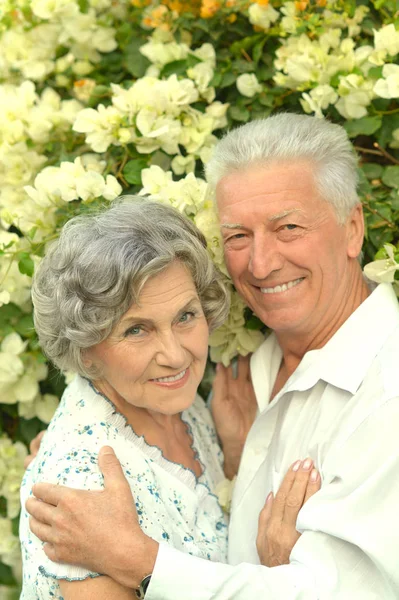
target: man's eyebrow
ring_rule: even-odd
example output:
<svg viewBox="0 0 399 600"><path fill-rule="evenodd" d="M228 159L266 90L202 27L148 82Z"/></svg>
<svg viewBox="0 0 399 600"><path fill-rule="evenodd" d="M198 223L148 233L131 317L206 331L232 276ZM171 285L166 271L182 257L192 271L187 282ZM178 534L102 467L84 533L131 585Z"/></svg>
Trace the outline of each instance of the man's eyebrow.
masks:
<svg viewBox="0 0 399 600"><path fill-rule="evenodd" d="M293 213L298 212L302 212L301 209L297 208L293 208L293 209L286 210L282 212L272 216L267 219L271 222L279 220Z"/></svg>
<svg viewBox="0 0 399 600"><path fill-rule="evenodd" d="M241 224L237 223L222 223L221 226L221 228L230 229L242 229L245 227Z"/></svg>

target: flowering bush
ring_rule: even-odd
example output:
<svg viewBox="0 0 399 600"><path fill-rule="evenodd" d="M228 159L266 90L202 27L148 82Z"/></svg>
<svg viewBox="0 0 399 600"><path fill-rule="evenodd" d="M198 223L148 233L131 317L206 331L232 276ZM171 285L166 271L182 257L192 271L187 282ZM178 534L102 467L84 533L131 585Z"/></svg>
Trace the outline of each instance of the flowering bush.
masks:
<svg viewBox="0 0 399 600"><path fill-rule="evenodd" d="M260 322L248 311L229 283L212 201L203 178L203 169L218 138L230 127L283 110L303 112L343 124L360 155L360 193L365 212L366 231L365 254L367 276L377 281L392 281L399 287L399 64L399 13L396 0L311 0L287 2L276 0L29 0L0 0L0 284L0 585L13 586L19 576L19 552L16 537L18 514L18 491L26 445L51 418L66 381L44 360L33 329L30 293L31 277L44 252L47 242L55 237L67 219L100 204L108 204L121 193L140 193L172 205L192 219L205 234L212 257L224 273L231 288L232 308L228 321L211 337L211 358L227 363L238 353L245 354L254 350L262 339Z"/></svg>

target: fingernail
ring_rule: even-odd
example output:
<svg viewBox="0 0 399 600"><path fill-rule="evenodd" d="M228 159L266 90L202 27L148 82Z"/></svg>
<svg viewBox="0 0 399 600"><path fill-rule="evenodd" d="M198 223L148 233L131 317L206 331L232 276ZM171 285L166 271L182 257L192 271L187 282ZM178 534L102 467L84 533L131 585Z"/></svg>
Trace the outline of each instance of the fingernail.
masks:
<svg viewBox="0 0 399 600"><path fill-rule="evenodd" d="M292 470L296 472L297 471L298 471L302 461L299 460L293 465Z"/></svg>
<svg viewBox="0 0 399 600"><path fill-rule="evenodd" d="M310 481L314 483L318 480L319 476L319 474L317 470L315 469L313 469L310 476Z"/></svg>
<svg viewBox="0 0 399 600"><path fill-rule="evenodd" d="M273 492L270 492L268 496L267 495L266 503L269 503L273 498Z"/></svg>
<svg viewBox="0 0 399 600"><path fill-rule="evenodd" d="M313 463L312 459L308 458L303 462L302 469L305 470L309 470L311 467Z"/></svg>

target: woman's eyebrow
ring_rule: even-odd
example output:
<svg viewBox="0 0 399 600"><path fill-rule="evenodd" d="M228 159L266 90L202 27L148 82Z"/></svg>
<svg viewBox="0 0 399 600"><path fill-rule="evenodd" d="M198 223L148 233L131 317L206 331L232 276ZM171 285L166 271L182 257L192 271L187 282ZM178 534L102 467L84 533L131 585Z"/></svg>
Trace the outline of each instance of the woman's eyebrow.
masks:
<svg viewBox="0 0 399 600"><path fill-rule="evenodd" d="M136 324L140 324L149 325L154 324L155 320L147 317L142 317L139 315L135 315L133 314L121 319L119 326L123 327L127 325ZM175 312L174 318L176 317L186 310L187 310L196 306L201 305L199 298L193 297Z"/></svg>

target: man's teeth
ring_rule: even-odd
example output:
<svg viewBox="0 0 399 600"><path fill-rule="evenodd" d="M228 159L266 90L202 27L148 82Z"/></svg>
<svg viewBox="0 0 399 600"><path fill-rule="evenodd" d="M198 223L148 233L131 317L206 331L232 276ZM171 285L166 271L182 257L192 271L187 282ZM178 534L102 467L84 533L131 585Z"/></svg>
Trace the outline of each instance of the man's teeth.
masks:
<svg viewBox="0 0 399 600"><path fill-rule="evenodd" d="M286 290L290 289L300 283L304 278L299 278L286 284L280 285L274 287L268 288L260 288L261 293L270 294L277 293L286 291Z"/></svg>
<svg viewBox="0 0 399 600"><path fill-rule="evenodd" d="M178 374L174 376L159 378L154 379L153 381L162 382L174 382L179 380L183 378L186 373L187 369L185 369L185 370Z"/></svg>

